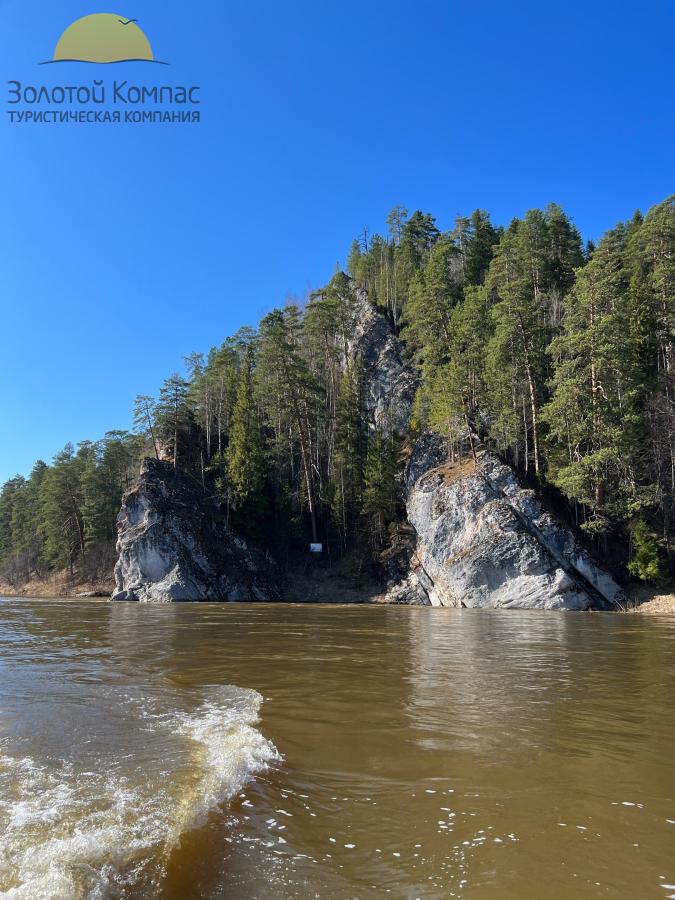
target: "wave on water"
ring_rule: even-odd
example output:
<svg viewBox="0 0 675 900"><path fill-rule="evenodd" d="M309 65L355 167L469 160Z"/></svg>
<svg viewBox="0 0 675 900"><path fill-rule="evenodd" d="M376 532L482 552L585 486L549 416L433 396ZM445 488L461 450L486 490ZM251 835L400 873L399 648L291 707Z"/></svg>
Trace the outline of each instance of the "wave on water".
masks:
<svg viewBox="0 0 675 900"><path fill-rule="evenodd" d="M226 689L227 700L220 689L213 698L205 700L198 713L175 717L178 732L190 738L198 749L200 777L191 792L183 798L179 812L174 821L174 833L170 840L176 841L182 832L200 823L208 812L241 790L254 774L266 768L270 762L281 760L275 746L255 728L262 696L254 690Z"/></svg>
<svg viewBox="0 0 675 900"><path fill-rule="evenodd" d="M255 727L262 698L256 691L230 687L216 688L193 713L141 714L143 728L166 729L172 743L187 744L188 753L176 752L176 758L157 760L155 771L131 777L111 766L108 771L83 771L67 763L58 769L26 757L13 757L4 746L0 759L0 897L35 900L116 897L150 871L167 858L183 832L202 824L207 814L235 795L252 777L280 758L276 748Z"/></svg>

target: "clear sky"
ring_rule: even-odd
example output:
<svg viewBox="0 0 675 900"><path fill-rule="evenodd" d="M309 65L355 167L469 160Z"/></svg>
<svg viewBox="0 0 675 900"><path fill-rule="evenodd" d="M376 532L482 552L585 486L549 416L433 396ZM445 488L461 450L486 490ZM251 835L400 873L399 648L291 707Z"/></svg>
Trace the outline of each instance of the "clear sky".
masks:
<svg viewBox="0 0 675 900"><path fill-rule="evenodd" d="M0 356L0 481L51 457L69 440L95 439L109 429L129 427L133 397L154 392L190 351L206 349L287 298L324 284L361 228L381 229L389 209L398 203L432 212L448 228L456 215L484 206L498 224L552 200L563 205L587 239L673 193L675 133L673 98L675 5L670 0L631 2L475 2L471 0L322 0L318 2L117 0L109 6L66 0L1 0L0 58L2 69L0 268L1 351ZM83 84L102 76L132 82L201 85L201 125L9 125L5 82L13 78L27 84ZM105 11L137 19L166 68L149 64L37 66L51 56L62 30L81 15Z"/></svg>

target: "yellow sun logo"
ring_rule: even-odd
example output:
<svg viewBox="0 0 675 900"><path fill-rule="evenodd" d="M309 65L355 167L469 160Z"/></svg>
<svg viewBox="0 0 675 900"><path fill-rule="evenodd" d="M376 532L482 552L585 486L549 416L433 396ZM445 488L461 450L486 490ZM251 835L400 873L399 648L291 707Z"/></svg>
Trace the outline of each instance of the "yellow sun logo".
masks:
<svg viewBox="0 0 675 900"><path fill-rule="evenodd" d="M71 61L103 64L133 61L160 62L155 60L150 42L135 20L111 13L99 13L85 16L75 21L63 32L56 46L52 62L62 62Z"/></svg>

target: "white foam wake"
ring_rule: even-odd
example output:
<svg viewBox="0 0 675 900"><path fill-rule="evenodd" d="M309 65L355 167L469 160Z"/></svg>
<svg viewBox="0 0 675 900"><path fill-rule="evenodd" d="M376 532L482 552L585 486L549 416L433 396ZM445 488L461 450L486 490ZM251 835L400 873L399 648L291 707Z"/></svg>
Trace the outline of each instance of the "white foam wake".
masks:
<svg viewBox="0 0 675 900"><path fill-rule="evenodd" d="M153 867L159 867L183 832L199 825L207 814L237 793L255 775L279 757L275 747L255 727L262 698L256 691L220 687L194 713L155 715L151 728L168 730L167 754L173 743L176 751L175 760L163 757L145 779L142 771L133 776L116 771L87 771L66 765L57 770L25 757L19 759L7 752L0 756L0 897L36 900L116 897Z"/></svg>
<svg viewBox="0 0 675 900"><path fill-rule="evenodd" d="M224 688L214 692L214 696L206 700L196 714L175 717L177 730L191 739L197 748L200 777L190 794L184 797L178 814L175 818L173 841L183 832L201 823L208 812L241 790L254 774L263 770L273 761L280 759L278 751L254 726L258 721L258 713L262 698L256 691Z"/></svg>

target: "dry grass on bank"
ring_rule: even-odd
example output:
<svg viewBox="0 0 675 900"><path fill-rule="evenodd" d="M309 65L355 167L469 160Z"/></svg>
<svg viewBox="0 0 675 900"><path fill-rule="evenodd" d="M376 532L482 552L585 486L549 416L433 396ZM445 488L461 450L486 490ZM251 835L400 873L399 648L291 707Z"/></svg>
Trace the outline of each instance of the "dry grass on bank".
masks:
<svg viewBox="0 0 675 900"><path fill-rule="evenodd" d="M675 615L675 592L665 592L643 586L630 588L627 592L627 602L625 611L632 614L649 615Z"/></svg>
<svg viewBox="0 0 675 900"><path fill-rule="evenodd" d="M44 599L49 598L75 598L79 595L87 594L92 595L110 596L114 588L113 578L92 581L72 579L68 573L58 573L43 579L32 579L25 584L18 587L7 583L0 582L0 596L36 598Z"/></svg>

